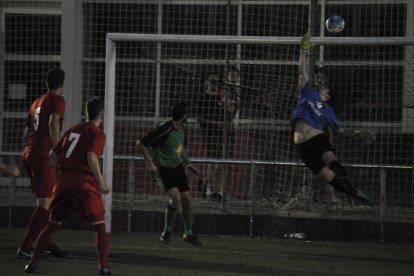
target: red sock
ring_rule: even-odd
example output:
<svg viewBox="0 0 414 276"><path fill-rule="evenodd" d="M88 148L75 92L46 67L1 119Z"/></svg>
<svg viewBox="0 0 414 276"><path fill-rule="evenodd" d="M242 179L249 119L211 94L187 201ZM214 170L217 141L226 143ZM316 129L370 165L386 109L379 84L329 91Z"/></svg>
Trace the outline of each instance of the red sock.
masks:
<svg viewBox="0 0 414 276"><path fill-rule="evenodd" d="M38 237L43 228L45 227L48 221L49 215L49 211L44 208L40 207L36 207L34 211L30 220L27 233L24 241L22 245L21 246L22 249L32 249L34 243Z"/></svg>
<svg viewBox="0 0 414 276"><path fill-rule="evenodd" d="M53 241L54 233L51 233L48 238L46 249L49 250L53 247L54 243ZM57 225L57 229L53 232L56 232L59 228L60 230L60 225Z"/></svg>
<svg viewBox="0 0 414 276"><path fill-rule="evenodd" d="M107 267L108 265L109 244L109 240L108 236L106 232L106 228L104 223L100 223L96 225L95 224L93 228L96 233L96 246L99 259L101 268L102 267Z"/></svg>
<svg viewBox="0 0 414 276"><path fill-rule="evenodd" d="M59 225L51 222L49 222L46 227L41 233L37 242L35 249L33 253L33 256L29 263L32 266L37 264L43 252L46 248L48 243L49 237L55 232L56 232L59 227Z"/></svg>

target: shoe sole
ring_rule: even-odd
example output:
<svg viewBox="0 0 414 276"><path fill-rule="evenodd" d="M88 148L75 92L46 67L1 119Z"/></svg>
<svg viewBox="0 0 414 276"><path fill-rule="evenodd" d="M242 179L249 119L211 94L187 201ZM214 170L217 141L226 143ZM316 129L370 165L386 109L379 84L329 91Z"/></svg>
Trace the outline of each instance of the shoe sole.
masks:
<svg viewBox="0 0 414 276"><path fill-rule="evenodd" d="M160 240L160 241L166 244L169 244L170 241L162 239L161 237Z"/></svg>
<svg viewBox="0 0 414 276"><path fill-rule="evenodd" d="M183 238L183 240L184 242L189 244L193 246L202 246L202 244L200 243L194 244L190 242L192 241L190 241L185 238Z"/></svg>
<svg viewBox="0 0 414 276"><path fill-rule="evenodd" d="M24 251L18 251L17 254L19 258L24 259L31 259L33 255L31 254L33 253L22 252Z"/></svg>

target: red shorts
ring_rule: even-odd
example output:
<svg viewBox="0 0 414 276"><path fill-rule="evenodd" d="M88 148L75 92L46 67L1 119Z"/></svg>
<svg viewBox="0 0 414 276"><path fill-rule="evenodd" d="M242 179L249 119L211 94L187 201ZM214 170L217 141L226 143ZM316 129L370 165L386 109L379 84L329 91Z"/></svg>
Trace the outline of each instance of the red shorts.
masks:
<svg viewBox="0 0 414 276"><path fill-rule="evenodd" d="M53 189L55 185L56 181L56 173L55 169L52 165L49 158L48 153L44 153L40 154L32 151L25 150L23 154L23 160L26 167L29 175L31 179L31 185L33 194L38 198L48 198L52 197L53 193Z"/></svg>
<svg viewBox="0 0 414 276"><path fill-rule="evenodd" d="M92 221L104 221L104 207L100 190L93 176L77 173L63 173L58 179L50 207L51 219L57 221L63 221L72 211L76 211L82 218Z"/></svg>

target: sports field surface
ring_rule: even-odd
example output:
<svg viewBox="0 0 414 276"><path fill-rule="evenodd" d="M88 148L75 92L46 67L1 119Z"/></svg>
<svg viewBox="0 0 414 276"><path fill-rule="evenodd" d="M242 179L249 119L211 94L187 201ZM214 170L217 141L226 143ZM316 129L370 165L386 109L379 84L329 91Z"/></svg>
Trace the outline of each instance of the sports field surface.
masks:
<svg viewBox="0 0 414 276"><path fill-rule="evenodd" d="M222 275L408 275L414 275L414 245L400 245L311 241L240 237L205 236L199 237L204 247L194 247L183 242L179 236L172 236L172 242L168 245L161 243L158 234L132 234L110 234L110 267L114 275ZM67 259L60 259L53 257L41 260L36 275L98 275L97 268L97 260L94 244L94 235L93 231L69 230L62 230L56 234L56 243L62 248L71 252L72 257ZM20 228L0 228L0 274L5 276L24 275L24 266L28 260L19 259L16 255L16 250L24 235L25 230Z"/></svg>

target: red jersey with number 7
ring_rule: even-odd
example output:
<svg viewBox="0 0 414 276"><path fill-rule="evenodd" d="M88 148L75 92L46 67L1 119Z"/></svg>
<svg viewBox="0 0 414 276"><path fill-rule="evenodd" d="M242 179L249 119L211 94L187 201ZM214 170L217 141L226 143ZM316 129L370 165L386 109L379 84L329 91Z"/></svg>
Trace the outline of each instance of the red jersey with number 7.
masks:
<svg viewBox="0 0 414 276"><path fill-rule="evenodd" d="M63 96L53 93L45 93L40 97L33 102L28 113L26 121L26 127L30 129L30 133L27 140L26 145L26 150L30 151L43 152L47 155L53 146L50 136L49 131L49 122L51 114L57 114L60 118L60 126L62 129L62 123L64 118L65 106L65 100Z"/></svg>
<svg viewBox="0 0 414 276"><path fill-rule="evenodd" d="M64 173L65 171L85 173L88 174L93 174L88 165L87 156L88 152L93 152L98 156L102 155L106 137L103 131L93 123L89 122L85 122L77 125L65 132L65 133L53 150L58 156L58 168L61 173Z"/></svg>

